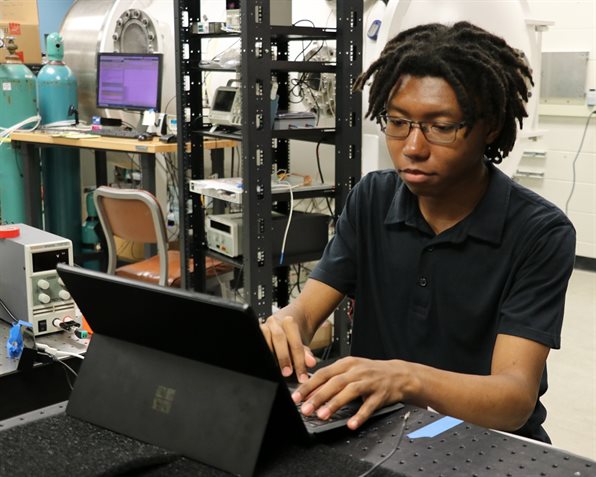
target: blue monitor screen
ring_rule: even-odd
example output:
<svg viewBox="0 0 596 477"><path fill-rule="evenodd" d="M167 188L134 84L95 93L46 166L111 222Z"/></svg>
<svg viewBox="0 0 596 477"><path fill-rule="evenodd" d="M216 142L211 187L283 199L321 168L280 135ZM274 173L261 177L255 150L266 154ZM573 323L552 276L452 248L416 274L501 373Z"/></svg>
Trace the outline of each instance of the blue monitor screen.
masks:
<svg viewBox="0 0 596 477"><path fill-rule="evenodd" d="M133 110L143 111L152 109L158 111L160 107L162 74L162 54L111 53L97 53L97 107L102 108Z"/></svg>

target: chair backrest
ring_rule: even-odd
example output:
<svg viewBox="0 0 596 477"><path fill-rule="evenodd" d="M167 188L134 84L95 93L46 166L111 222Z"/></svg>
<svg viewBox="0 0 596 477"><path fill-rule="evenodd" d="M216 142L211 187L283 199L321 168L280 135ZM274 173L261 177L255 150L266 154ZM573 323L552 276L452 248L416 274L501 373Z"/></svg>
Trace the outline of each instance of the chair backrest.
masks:
<svg viewBox="0 0 596 477"><path fill-rule="evenodd" d="M157 245L160 267L160 284L165 285L168 275L167 238L167 230L161 208L155 196L145 190L133 189L122 189L103 186L99 186L94 193L94 200L98 216L104 232L108 249L108 274L115 274L117 261L117 251L115 237L119 237L123 240Z"/></svg>

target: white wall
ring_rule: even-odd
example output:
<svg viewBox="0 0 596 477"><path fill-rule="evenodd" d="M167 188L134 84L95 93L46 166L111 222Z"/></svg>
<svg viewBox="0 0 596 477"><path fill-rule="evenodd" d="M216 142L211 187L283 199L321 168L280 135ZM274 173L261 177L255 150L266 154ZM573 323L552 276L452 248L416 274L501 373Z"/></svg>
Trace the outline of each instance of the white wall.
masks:
<svg viewBox="0 0 596 477"><path fill-rule="evenodd" d="M518 181L551 201L564 210L573 185L573 161L576 156L588 114L592 110L584 105L539 108L539 129L544 130L544 135L535 142L530 143L528 150L535 150L547 153L545 158L524 158L518 168L543 173L543 178L531 178L517 177ZM560 0L527 0L532 19L551 20L556 23L542 34L542 51L589 51L588 71L586 81L586 88L596 88L596 2L592 0ZM592 116L582 149L576 162L575 187L568 208L568 214L577 229L577 255L596 259L596 117ZM318 26L333 26L335 16L330 14L330 5L334 4L325 0L310 0L306 2L293 2L293 21L308 17ZM301 166L304 157L311 166L312 151L306 146L292 150L293 170L314 175L307 165ZM323 162L326 182L332 179L331 165L333 161L331 157ZM375 1L365 1L365 7L374 5Z"/></svg>
<svg viewBox="0 0 596 477"><path fill-rule="evenodd" d="M546 159L523 159L519 169L534 169L545 174L543 178L530 179L524 178L518 181L550 200L564 210L573 187L573 162L576 157L586 123L588 113L594 109L583 105L555 106L540 105L540 126L546 133L535 144L537 150L546 152ZM563 1L528 0L529 6L535 18L550 20L556 22L542 36L542 52L589 51L588 69L585 89L596 88L596 4L593 0ZM590 121L581 152L577 157L575 168L575 188L568 205L567 213L577 229L577 256L596 258L596 114Z"/></svg>

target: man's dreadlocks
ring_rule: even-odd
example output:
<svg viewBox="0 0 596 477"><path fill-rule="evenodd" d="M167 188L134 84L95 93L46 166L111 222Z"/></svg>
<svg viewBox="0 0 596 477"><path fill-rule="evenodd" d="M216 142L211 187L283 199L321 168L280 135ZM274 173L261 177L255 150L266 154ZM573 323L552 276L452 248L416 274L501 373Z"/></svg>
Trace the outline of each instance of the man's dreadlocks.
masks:
<svg viewBox="0 0 596 477"><path fill-rule="evenodd" d="M463 121L471 128L479 118L484 118L502 128L499 135L485 150L485 154L493 163L500 163L513 148L516 138L516 119L522 125L523 118L527 116L525 108L529 95L529 84L533 85L531 71L524 53L509 46L503 39L467 22L459 22L451 26L435 23L422 25L403 31L387 43L380 56L371 66L356 79L354 89L361 90L369 78L374 75L370 90L368 110L365 117L375 118L384 111L398 81L405 75L420 77L429 76L444 78L454 90L464 116Z"/></svg>

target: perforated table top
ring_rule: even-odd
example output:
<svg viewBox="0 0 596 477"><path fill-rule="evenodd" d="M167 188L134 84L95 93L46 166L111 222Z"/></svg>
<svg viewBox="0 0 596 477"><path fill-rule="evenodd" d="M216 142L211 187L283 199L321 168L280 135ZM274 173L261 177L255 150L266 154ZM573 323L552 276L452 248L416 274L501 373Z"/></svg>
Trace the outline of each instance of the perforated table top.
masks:
<svg viewBox="0 0 596 477"><path fill-rule="evenodd" d="M404 436L396 452L383 464L383 468L395 471L396 475L417 476L449 476L558 477L562 476L577 477L596 477L596 462L538 442L490 430L463 422L433 437L407 438L409 434L441 419L442 415L410 406L406 406L389 418L381 419L352 437L326 442L333 449L346 453L354 458L375 464L395 447L402 416L410 410Z"/></svg>

